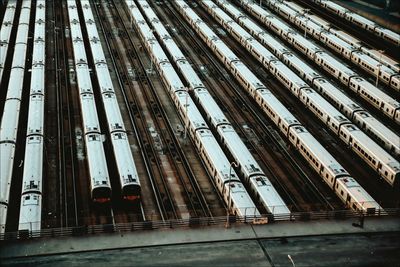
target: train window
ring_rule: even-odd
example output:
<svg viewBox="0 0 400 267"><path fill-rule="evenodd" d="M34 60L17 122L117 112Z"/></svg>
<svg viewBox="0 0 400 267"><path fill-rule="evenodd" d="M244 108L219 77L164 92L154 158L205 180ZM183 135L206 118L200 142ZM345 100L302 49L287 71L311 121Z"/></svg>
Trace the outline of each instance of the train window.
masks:
<svg viewBox="0 0 400 267"><path fill-rule="evenodd" d="M340 194L343 196L343 190L341 190Z"/></svg>

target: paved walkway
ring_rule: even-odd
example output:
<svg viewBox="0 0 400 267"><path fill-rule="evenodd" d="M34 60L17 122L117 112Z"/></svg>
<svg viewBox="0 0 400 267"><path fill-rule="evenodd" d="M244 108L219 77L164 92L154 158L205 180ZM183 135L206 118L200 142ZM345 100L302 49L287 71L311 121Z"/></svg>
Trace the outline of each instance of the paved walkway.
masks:
<svg viewBox="0 0 400 267"><path fill-rule="evenodd" d="M137 248L156 246L199 243L210 242L244 240L254 240L287 237L294 237L341 234L359 234L389 232L400 232L400 218L388 218L367 218L365 219L363 228L352 226L358 219L334 220L326 220L302 222L281 222L263 225L236 224L228 228L221 226L216 226L204 228L188 228L165 230L154 230L107 234L89 235L77 237L69 237L50 239L36 239L21 241L8 241L0 243L0 259L34 256L71 253L116 249Z"/></svg>

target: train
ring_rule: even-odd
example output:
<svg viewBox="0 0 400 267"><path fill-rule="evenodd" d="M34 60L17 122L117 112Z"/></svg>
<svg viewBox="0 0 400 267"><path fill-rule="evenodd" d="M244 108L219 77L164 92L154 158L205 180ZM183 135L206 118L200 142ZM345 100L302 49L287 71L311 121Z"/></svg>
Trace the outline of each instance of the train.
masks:
<svg viewBox="0 0 400 267"><path fill-rule="evenodd" d="M296 25L303 30L307 31L312 36L334 51L353 63L368 73L374 78L377 78L388 86L399 92L400 90L400 74L385 65L381 64L380 59L376 59L363 52L358 48L348 43L334 34L319 25L304 15L305 10L297 5L291 5L274 0L265 1L269 6L272 9L292 23Z"/></svg>
<svg viewBox="0 0 400 267"><path fill-rule="evenodd" d="M16 0L10 0L12 1L8 1L6 9L4 14L3 21L1 25L0 36L0 84L1 84L4 68L5 63L9 44L12 30L15 13L16 9L16 4L17 6Z"/></svg>
<svg viewBox="0 0 400 267"><path fill-rule="evenodd" d="M334 27L332 24L321 18L315 15L309 14L307 9L306 9L293 2L287 1L284 3L294 10L306 17L323 28L359 50L363 52L388 67L395 71L396 73L400 73L400 63L384 54L383 51L381 51L371 48L367 45L365 45L362 41L347 33Z"/></svg>
<svg viewBox="0 0 400 267"><path fill-rule="evenodd" d="M45 51L46 30L45 32L46 12L46 0L37 0L36 4L34 38L30 90L27 131L22 181L21 199L18 230L40 231L41 227L42 199L44 155L44 125L45 91L45 62L46 58Z"/></svg>
<svg viewBox="0 0 400 267"><path fill-rule="evenodd" d="M278 42L267 33L261 30L256 24L252 23L240 12L226 1L217 0L221 7L231 12L243 25L247 25L246 29L256 35L260 35L264 43L289 66L293 67L295 71L291 70L284 65L268 50L263 47L256 40L252 40L252 36L237 24L211 1L202 1L203 5L225 28L229 32L280 81L318 117L356 153L384 178L390 185L395 186L400 175L400 165L397 160L390 155L363 133L342 114L343 109L346 116L362 126L367 133L372 133L380 145L382 141L394 155L399 156L399 137L387 128L358 105L354 104L350 99L338 90L325 79ZM350 132L349 137L340 136L341 128L350 125L354 126L357 132ZM334 105L330 104L315 91L323 92ZM362 153L354 143L362 142ZM312 90L307 83L314 85L316 91ZM339 110L333 106L339 106Z"/></svg>
<svg viewBox="0 0 400 267"><path fill-rule="evenodd" d="M174 4L184 19L191 25L193 29L208 46L231 73L242 87L252 96L267 116L271 119L281 132L307 161L310 165L323 179L345 204L345 205L354 210L360 210L370 213L374 213L382 209L378 203L366 192L332 156L306 129L293 115L271 92L226 45L189 6L184 0L175 0Z"/></svg>
<svg viewBox="0 0 400 267"><path fill-rule="evenodd" d="M86 55L84 42L82 34L76 2L76 0L68 1L68 11L70 30L70 37L72 42L76 75L79 92L79 96L83 129L83 136L86 153L86 158L89 174L91 196L92 202L101 203L111 202L111 187L103 143L101 130L98 117L88 63Z"/></svg>
<svg viewBox="0 0 400 267"><path fill-rule="evenodd" d="M218 143L217 140L202 116L167 56L163 50L136 4L133 1L125 0L132 22L142 41L143 45L148 52L152 61L161 77L161 78L186 128L206 167L216 186L223 197L229 211L235 215L254 218L260 216L260 212L247 192L239 177L221 148Z"/></svg>
<svg viewBox="0 0 400 267"><path fill-rule="evenodd" d="M11 185L13 173L14 158L16 149L17 136L19 125L20 111L20 107L22 95L24 76L26 68L26 55L27 49L31 10L32 1L28 0L22 3L18 26L18 30L15 43L10 75L5 103L1 121L0 132L0 219L0 233L4 233L7 216ZM6 85L2 84L3 88L7 88Z"/></svg>
<svg viewBox="0 0 400 267"><path fill-rule="evenodd" d="M329 74L371 105L400 125L400 103L396 100L376 87L345 65L319 47L312 43L301 34L297 33L289 26L283 22L271 13L251 1L243 0L241 4L245 10L246 10L259 21L270 29L290 44L295 48L324 69Z"/></svg>
<svg viewBox="0 0 400 267"><path fill-rule="evenodd" d="M102 100L108 124L107 124L117 168L121 189L122 199L129 201L139 201L141 194L140 180L130 147L127 134L111 78L107 63L100 40L100 37L97 30L93 14L88 0L80 0L81 3L90 45L90 50L94 61L96 73L96 78L100 87Z"/></svg>
<svg viewBox="0 0 400 267"><path fill-rule="evenodd" d="M276 215L290 214L290 210L278 193L268 178L252 155L220 108L211 95L181 50L175 42L172 37L160 21L146 0L138 0L138 6L143 12L149 23L153 28L161 43L184 79L189 89L194 93L194 98L208 122L213 128L219 138L221 144L228 152L238 166L238 172L251 189L256 198L260 201L269 213Z"/></svg>
<svg viewBox="0 0 400 267"><path fill-rule="evenodd" d="M344 19L359 27L368 31L398 47L400 44L400 35L388 29L383 27L368 19L347 9L340 5L332 1L326 0L313 0L313 2Z"/></svg>

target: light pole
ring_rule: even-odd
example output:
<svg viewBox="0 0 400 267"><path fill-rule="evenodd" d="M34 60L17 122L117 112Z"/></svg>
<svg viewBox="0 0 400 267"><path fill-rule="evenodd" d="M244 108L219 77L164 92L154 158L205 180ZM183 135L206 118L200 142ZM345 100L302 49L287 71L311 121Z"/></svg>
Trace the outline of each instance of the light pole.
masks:
<svg viewBox="0 0 400 267"><path fill-rule="evenodd" d="M185 111L187 118L188 116L188 104L189 92L189 88L187 87L185 87L186 92L185 103ZM187 126L185 121L184 128L184 140L186 140L187 132Z"/></svg>
<svg viewBox="0 0 400 267"><path fill-rule="evenodd" d="M152 75L153 71L153 61L151 57L150 58L150 64L151 62L150 71L150 75ZM150 50L152 50L152 49L153 44L151 40L150 42Z"/></svg>
<svg viewBox="0 0 400 267"><path fill-rule="evenodd" d="M288 257L291 262L293 267L295 267L295 264L293 260L289 254L288 253Z"/></svg>
<svg viewBox="0 0 400 267"><path fill-rule="evenodd" d="M305 9L303 16L304 16L306 20L304 34L304 38L306 38L307 28L308 23L309 19L307 16L307 13L311 10L309 9Z"/></svg>
<svg viewBox="0 0 400 267"><path fill-rule="evenodd" d="M234 161L230 163L229 175L228 190L228 197L227 195L228 203L227 211L226 222L226 228L229 228L230 226L229 220L230 210L231 196L230 198L231 188L231 182L232 170L233 166L237 168L238 166L238 164Z"/></svg>
<svg viewBox="0 0 400 267"><path fill-rule="evenodd" d="M378 86L379 78L380 70L382 65L381 61L382 55L384 52L384 50L379 50L380 54L379 58L379 62L377 66L378 68L376 79L376 87Z"/></svg>

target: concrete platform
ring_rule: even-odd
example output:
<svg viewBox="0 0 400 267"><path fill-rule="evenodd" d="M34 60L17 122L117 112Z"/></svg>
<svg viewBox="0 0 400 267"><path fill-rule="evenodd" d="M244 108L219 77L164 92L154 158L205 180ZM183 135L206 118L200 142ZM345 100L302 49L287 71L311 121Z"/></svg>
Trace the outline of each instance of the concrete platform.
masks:
<svg viewBox="0 0 400 267"><path fill-rule="evenodd" d="M222 226L206 228L175 229L169 230L132 232L123 234L95 235L54 239L42 239L8 242L1 242L0 258L1 266L163 266L291 266L288 256L289 254L297 266L358 266L400 266L400 218L369 218L365 220L363 229L352 225L357 220L294 222L285 222L263 225L234 225L227 229Z"/></svg>

